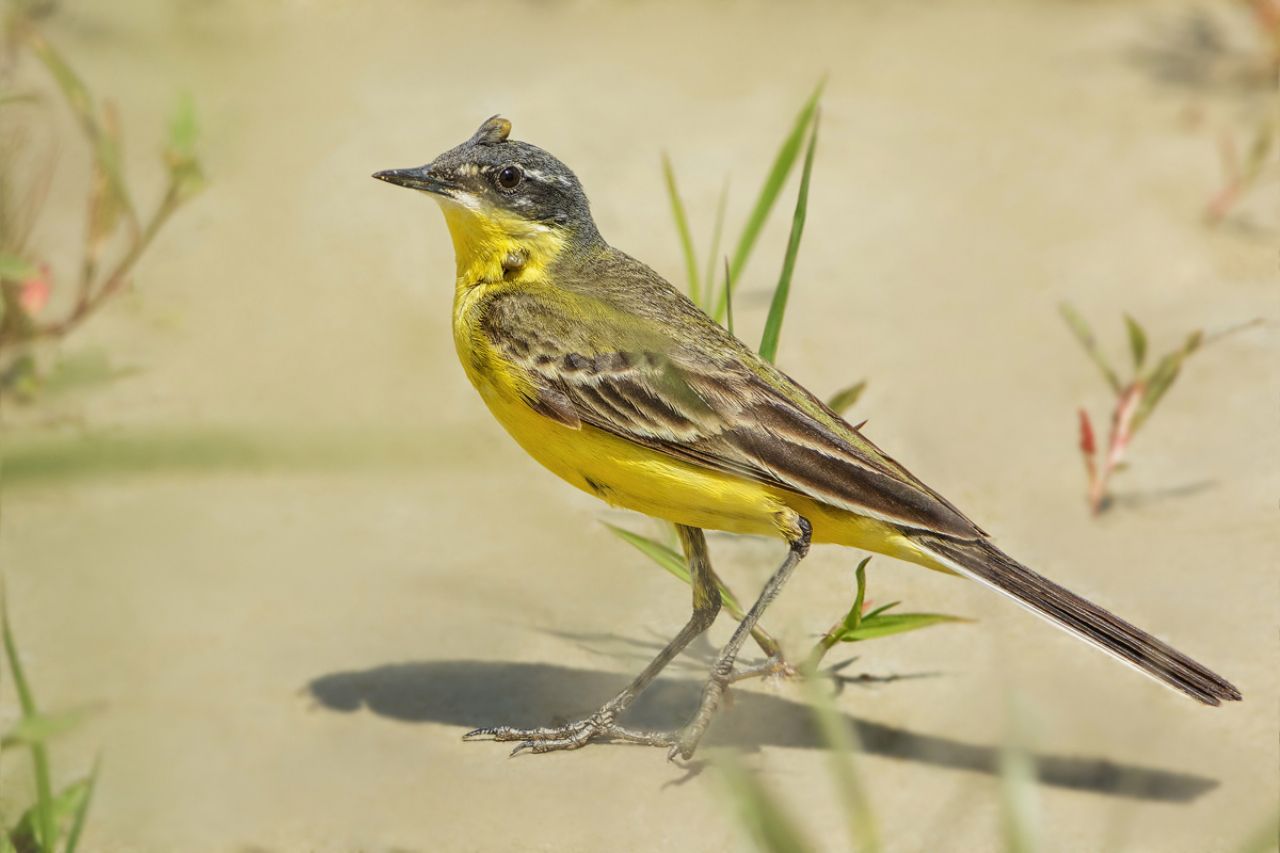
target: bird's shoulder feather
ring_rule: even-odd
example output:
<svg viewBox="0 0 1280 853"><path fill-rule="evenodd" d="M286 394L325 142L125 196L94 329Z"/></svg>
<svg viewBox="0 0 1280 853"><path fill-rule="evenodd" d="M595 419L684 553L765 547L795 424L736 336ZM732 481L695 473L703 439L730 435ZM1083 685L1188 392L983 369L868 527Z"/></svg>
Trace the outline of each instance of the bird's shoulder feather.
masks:
<svg viewBox="0 0 1280 853"><path fill-rule="evenodd" d="M621 255L592 265L592 276L566 276L537 288L505 290L486 301L479 326L491 345L523 377L526 402L538 412L575 428L585 424L690 463L801 494L843 509L909 527L969 538L983 535L961 512L879 449L805 389L751 351L640 262Z"/></svg>

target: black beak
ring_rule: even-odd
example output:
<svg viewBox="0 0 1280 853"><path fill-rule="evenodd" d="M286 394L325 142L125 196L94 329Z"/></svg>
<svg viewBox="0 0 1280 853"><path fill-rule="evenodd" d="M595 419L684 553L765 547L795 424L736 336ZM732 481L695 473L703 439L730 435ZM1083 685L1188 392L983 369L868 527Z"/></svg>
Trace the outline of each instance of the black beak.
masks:
<svg viewBox="0 0 1280 853"><path fill-rule="evenodd" d="M415 168L385 170L374 173L372 177L396 185L412 189L430 192L447 196L451 195L455 185L451 182L431 172L427 165Z"/></svg>

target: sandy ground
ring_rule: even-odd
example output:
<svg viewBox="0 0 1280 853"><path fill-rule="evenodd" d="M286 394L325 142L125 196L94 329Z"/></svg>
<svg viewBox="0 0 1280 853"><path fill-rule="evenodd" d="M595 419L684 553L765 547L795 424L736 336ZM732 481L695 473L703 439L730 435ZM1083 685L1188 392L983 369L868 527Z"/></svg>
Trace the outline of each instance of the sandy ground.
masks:
<svg viewBox="0 0 1280 853"><path fill-rule="evenodd" d="M921 677L848 686L837 700L865 741L861 766L889 850L986 850L1000 847L998 756L1011 693L1031 709L1047 850L1229 851L1276 806L1277 776L1278 345L1274 324L1199 354L1139 440L1115 510L1097 522L1086 513L1073 410L1082 402L1103 418L1106 391L1057 318L1056 303L1070 298L1122 355L1121 311L1145 319L1158 352L1190 330L1277 315L1275 233L1241 224L1209 232L1198 215L1219 177L1212 133L1184 126L1189 106L1216 123L1240 121L1242 95L1167 85L1131 58L1185 7L1120 3L757 4L491 3L486 4L153 3L69 4L49 29L99 91L116 94L129 136L129 169L152 192L161 120L178 89L193 91L201 111L209 189L167 229L138 271L138 289L64 346L67 353L99 348L140 371L104 388L11 417L0 547L16 632L46 706L96 705L98 712L55 753L60 778L81 774L100 748L105 767L85 846L89 851L738 849L744 846L714 767L669 765L658 751L616 747L508 761L503 746L460 743L465 727L506 721L534 724L587 711L627 680L687 616L687 591L606 532L601 519L648 529L541 472L493 423L454 362L448 317L453 259L440 216L427 201L369 180L373 169L418 164L459 141L495 111L579 170L605 236L677 281L683 271L658 174L659 151L671 151L704 244L721 180L733 176L729 228L736 233L784 125L820 74L829 75L812 206L780 361L819 394L870 377L854 417L870 418L869 435L965 509L1014 554L1185 648L1236 681L1247 701L1215 712L1168 693L973 585L874 559L871 596L981 620L868 645L850 672ZM843 820L822 749L793 687L743 689L710 743L740 749L825 849L841 849ZM796 649L841 613L858 553L817 548L766 621ZM37 240L63 282L73 278L83 172L60 171ZM785 214L775 217L744 284L738 323L754 340L784 241ZM714 537L717 565L742 592L757 587L782 552L776 543ZM636 713L649 724L677 723L695 696L696 654ZM24 765L5 760L0 808L26 797ZM81 155L71 126L42 124L71 164ZM1274 194L1242 212L1263 224ZM0 720L15 714L13 694L1 684Z"/></svg>

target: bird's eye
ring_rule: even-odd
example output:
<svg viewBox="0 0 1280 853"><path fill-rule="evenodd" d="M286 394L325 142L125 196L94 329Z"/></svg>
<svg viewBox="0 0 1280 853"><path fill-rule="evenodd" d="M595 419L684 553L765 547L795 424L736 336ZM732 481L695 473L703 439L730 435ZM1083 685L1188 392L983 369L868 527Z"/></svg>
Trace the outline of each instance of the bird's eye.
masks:
<svg viewBox="0 0 1280 853"><path fill-rule="evenodd" d="M499 187L505 190L513 190L524 180L524 172L518 165L512 164L501 168L497 174L496 181Z"/></svg>

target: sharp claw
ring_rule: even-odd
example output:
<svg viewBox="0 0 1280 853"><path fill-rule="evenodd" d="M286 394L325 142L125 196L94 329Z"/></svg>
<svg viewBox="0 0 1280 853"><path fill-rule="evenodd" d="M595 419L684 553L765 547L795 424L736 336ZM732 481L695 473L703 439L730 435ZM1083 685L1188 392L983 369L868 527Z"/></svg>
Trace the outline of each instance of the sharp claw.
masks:
<svg viewBox="0 0 1280 853"><path fill-rule="evenodd" d="M513 758L527 750L531 750L534 745L532 741L523 741L516 746L509 754L508 758Z"/></svg>
<svg viewBox="0 0 1280 853"><path fill-rule="evenodd" d="M477 740L483 738L491 738L495 732L495 728L487 727L475 729L463 734L461 740L466 741Z"/></svg>

